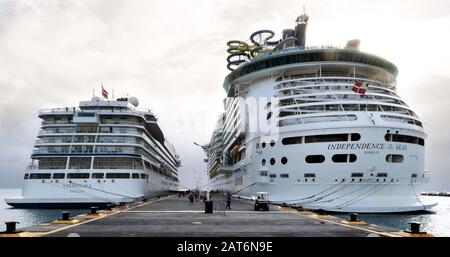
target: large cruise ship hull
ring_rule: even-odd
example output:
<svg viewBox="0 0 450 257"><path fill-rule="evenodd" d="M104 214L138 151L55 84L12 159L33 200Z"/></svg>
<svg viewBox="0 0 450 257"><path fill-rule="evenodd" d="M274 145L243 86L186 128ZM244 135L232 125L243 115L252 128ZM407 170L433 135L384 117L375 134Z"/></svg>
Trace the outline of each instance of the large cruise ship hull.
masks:
<svg viewBox="0 0 450 257"><path fill-rule="evenodd" d="M395 124L383 124L387 126L353 127L344 128L334 123L333 128L290 130L267 136L254 138L246 143L246 147L251 153L251 157L233 166L226 167L222 166L220 174L211 181L211 190L223 190L240 197L252 199L257 192L268 192L271 203L280 204L288 204L314 210L320 209L332 212L387 213L426 211L437 204L424 202L421 197L422 184L429 180L428 176L424 170L424 146L417 144L411 144L395 142L387 142L383 139L389 130L395 133L406 133L420 137L425 137L424 132ZM361 140L354 142L331 142L285 145L281 143L283 138L321 134L357 133L361 136ZM335 154L355 154L358 158L350 163L335 163L332 159ZM305 161L306 156L317 154L325 157L323 162L310 164ZM401 163L388 163L385 157L390 154L401 154L404 159ZM359 122L364 123L368 115L361 113L358 118ZM375 113L372 118L378 123L383 123ZM263 141L267 141L266 148L256 147ZM284 156L288 161L283 165L280 161ZM276 142L272 147L268 142L273 140ZM275 161L272 166L271 162L272 157ZM262 164L264 159L266 164Z"/></svg>
<svg viewBox="0 0 450 257"><path fill-rule="evenodd" d="M121 179L29 179L25 181L21 197L5 199L6 203L15 208L38 209L81 209L93 207L103 208L109 205L115 205L133 202L142 198L162 195L171 191L178 191L177 187L171 182L165 180L164 176L152 172L148 179L135 178ZM52 170L39 170L43 173L48 172L59 173L64 171ZM118 172L128 172L131 173L137 170L119 170Z"/></svg>

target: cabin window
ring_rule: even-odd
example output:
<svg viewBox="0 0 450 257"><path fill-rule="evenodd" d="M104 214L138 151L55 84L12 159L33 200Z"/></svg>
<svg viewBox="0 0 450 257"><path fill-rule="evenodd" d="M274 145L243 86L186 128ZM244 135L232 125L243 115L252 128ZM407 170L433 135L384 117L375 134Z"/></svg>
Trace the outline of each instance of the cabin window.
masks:
<svg viewBox="0 0 450 257"><path fill-rule="evenodd" d="M318 163L323 163L325 160L325 156L321 155L307 155L305 159L306 163L311 163L309 164Z"/></svg>
<svg viewBox="0 0 450 257"><path fill-rule="evenodd" d="M285 138L282 140L282 144L284 145L301 144L302 142L302 137L288 137L290 138Z"/></svg>
<svg viewBox="0 0 450 257"><path fill-rule="evenodd" d="M315 178L316 176L316 174L314 173L305 173L304 176L306 178Z"/></svg>
<svg viewBox="0 0 450 257"><path fill-rule="evenodd" d="M106 173L106 178L109 179L129 179L130 177L130 173Z"/></svg>
<svg viewBox="0 0 450 257"><path fill-rule="evenodd" d="M133 173L132 176L133 179L139 179L140 177L139 173Z"/></svg>
<svg viewBox="0 0 450 257"><path fill-rule="evenodd" d="M51 178L51 174L49 173L31 173L29 177L29 179L49 179Z"/></svg>
<svg viewBox="0 0 450 257"><path fill-rule="evenodd" d="M386 156L386 161L390 163L402 163L404 158L403 155L391 154Z"/></svg>
<svg viewBox="0 0 450 257"><path fill-rule="evenodd" d="M398 142L405 143L416 144L424 146L424 139L422 138L406 135L398 134L386 134L385 136L385 140L391 142Z"/></svg>
<svg viewBox="0 0 450 257"><path fill-rule="evenodd" d="M358 133L352 133L351 136L351 141L359 141L361 139L361 135Z"/></svg>
<svg viewBox="0 0 450 257"><path fill-rule="evenodd" d="M289 174L280 174L280 178L289 178Z"/></svg>
<svg viewBox="0 0 450 257"><path fill-rule="evenodd" d="M104 177L104 173L92 173L92 178L95 179L103 179Z"/></svg>
<svg viewBox="0 0 450 257"><path fill-rule="evenodd" d="M68 173L67 176L68 179L88 179L90 178L90 174L88 173Z"/></svg>
<svg viewBox="0 0 450 257"><path fill-rule="evenodd" d="M352 163L356 161L357 160L357 156L353 154L335 154L337 155L333 155L332 158L333 162L338 163L348 163L348 162Z"/></svg>
<svg viewBox="0 0 450 257"><path fill-rule="evenodd" d="M54 173L53 175L53 179L64 179L65 177L65 173Z"/></svg>
<svg viewBox="0 0 450 257"><path fill-rule="evenodd" d="M362 173L353 173L352 172L351 177L362 177L365 175Z"/></svg>
<svg viewBox="0 0 450 257"><path fill-rule="evenodd" d="M29 176L29 174L27 172L24 176L24 179L27 180Z"/></svg>
<svg viewBox="0 0 450 257"><path fill-rule="evenodd" d="M328 135L320 135L306 136L305 139L305 143L314 143L331 142L335 142L348 141L348 134L332 134Z"/></svg>

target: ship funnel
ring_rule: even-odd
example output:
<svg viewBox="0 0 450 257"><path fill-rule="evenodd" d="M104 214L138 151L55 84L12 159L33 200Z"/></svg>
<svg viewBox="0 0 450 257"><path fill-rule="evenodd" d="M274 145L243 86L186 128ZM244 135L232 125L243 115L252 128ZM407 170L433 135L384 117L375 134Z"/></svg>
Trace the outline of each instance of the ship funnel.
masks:
<svg viewBox="0 0 450 257"><path fill-rule="evenodd" d="M296 46L305 47L306 35L306 30L309 18L309 16L305 12L301 15L297 17L295 31L295 37L297 38L296 45Z"/></svg>
<svg viewBox="0 0 450 257"><path fill-rule="evenodd" d="M361 42L359 39L353 39L348 41L345 47L345 49L349 49L358 50Z"/></svg>

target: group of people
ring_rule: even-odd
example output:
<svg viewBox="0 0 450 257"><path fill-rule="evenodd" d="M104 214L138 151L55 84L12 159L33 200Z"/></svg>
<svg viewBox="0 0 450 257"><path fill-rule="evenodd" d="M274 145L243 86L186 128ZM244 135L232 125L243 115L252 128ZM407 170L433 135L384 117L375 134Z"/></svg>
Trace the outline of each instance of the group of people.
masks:
<svg viewBox="0 0 450 257"><path fill-rule="evenodd" d="M192 203L194 202L194 199L198 199L200 196L200 192L198 191L191 191L187 193L189 201ZM231 210L231 194L228 192L226 196L226 205L225 209L227 209ZM222 192L216 191L218 192L215 191L211 192L209 198L211 199L213 195L218 195ZM202 197L205 202L207 198L206 193L202 196Z"/></svg>

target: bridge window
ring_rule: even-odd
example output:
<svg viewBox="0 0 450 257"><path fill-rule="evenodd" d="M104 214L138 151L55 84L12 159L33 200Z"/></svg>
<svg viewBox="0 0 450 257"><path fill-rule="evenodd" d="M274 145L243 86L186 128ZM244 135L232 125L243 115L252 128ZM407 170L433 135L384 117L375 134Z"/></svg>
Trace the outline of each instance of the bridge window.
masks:
<svg viewBox="0 0 450 257"><path fill-rule="evenodd" d="M323 163L325 160L325 156L321 155L307 155L305 159L306 163L311 163L309 164L318 163Z"/></svg>

